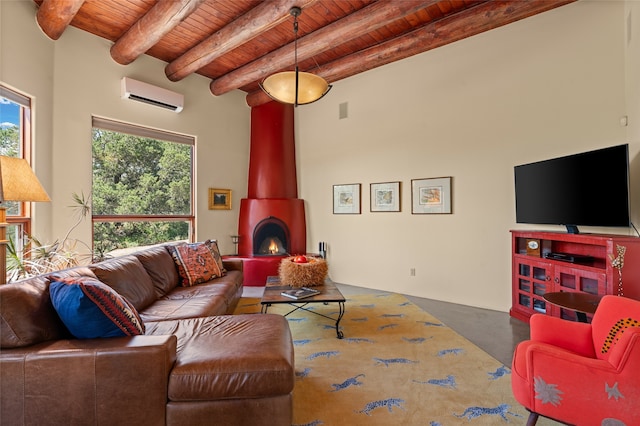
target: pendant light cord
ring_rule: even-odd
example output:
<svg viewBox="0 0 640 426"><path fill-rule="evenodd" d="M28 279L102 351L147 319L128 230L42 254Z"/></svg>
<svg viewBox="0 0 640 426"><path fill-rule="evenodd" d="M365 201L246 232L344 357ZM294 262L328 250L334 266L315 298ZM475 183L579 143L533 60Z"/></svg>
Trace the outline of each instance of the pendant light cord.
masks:
<svg viewBox="0 0 640 426"><path fill-rule="evenodd" d="M294 25L293 23L294 31L294 53L295 75L295 96L294 107L298 107L298 98L299 76L298 74L299 72L297 56L297 45L298 23L298 16L300 13L300 11L294 12L293 8L291 12L294 17Z"/></svg>

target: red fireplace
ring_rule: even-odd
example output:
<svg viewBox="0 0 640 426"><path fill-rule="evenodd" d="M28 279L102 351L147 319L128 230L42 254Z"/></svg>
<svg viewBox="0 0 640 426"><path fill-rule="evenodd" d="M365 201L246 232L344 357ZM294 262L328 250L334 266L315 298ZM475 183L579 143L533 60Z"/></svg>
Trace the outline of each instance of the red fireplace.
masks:
<svg viewBox="0 0 640 426"><path fill-rule="evenodd" d="M251 140L247 198L241 200L238 231L238 257L244 260L244 286L263 286L268 275L277 275L280 262L286 255L306 253L306 227L304 201L298 198L294 130L294 106L273 102L251 108Z"/></svg>

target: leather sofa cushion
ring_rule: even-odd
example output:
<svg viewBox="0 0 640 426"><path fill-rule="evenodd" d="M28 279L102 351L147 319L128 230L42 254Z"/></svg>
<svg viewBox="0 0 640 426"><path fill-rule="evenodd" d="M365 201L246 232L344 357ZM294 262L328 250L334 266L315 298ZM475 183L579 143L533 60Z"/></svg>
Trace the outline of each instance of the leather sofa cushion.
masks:
<svg viewBox="0 0 640 426"><path fill-rule="evenodd" d="M270 397L246 399L220 399L212 401L168 402L166 408L167 417L166 424L174 426L209 425L209 424L222 425L251 426L289 426L293 424L293 399L291 394L285 394ZM321 421L306 423L307 425L322 424Z"/></svg>
<svg viewBox="0 0 640 426"><path fill-rule="evenodd" d="M141 263L151 278L153 284L158 298L163 296L175 288L178 284L179 276L173 259L165 246L156 246L133 254Z"/></svg>
<svg viewBox="0 0 640 426"><path fill-rule="evenodd" d="M54 340L70 337L69 333L57 314L50 299L49 288L49 280L44 274L17 283L0 285L0 348L4 349L28 346L49 340ZM81 275L94 276L88 268L81 267L62 271L55 273L59 276L77 276Z"/></svg>
<svg viewBox="0 0 640 426"><path fill-rule="evenodd" d="M107 260L89 266L98 279L115 290L126 299L139 311L140 311L152 304L157 299L155 289L150 276L146 271L141 262L132 254Z"/></svg>
<svg viewBox="0 0 640 426"><path fill-rule="evenodd" d="M234 298L237 292L242 286L242 273L239 271L229 271L224 277L220 277L206 283L191 287L177 287L170 293L164 296L164 298L171 299L178 299L194 297L207 297L223 295L229 305Z"/></svg>
<svg viewBox="0 0 640 426"><path fill-rule="evenodd" d="M7 284L0 286L0 345L1 349L23 347L49 340L65 338L65 328L53 307L49 297L48 282L44 276L40 276L17 284Z"/></svg>
<svg viewBox="0 0 640 426"><path fill-rule="evenodd" d="M187 318L202 317L224 314L226 310L227 303L223 297L189 297L191 298L174 299L160 298L151 305L138 313L145 324L152 321L174 320Z"/></svg>
<svg viewBox="0 0 640 426"><path fill-rule="evenodd" d="M189 287L183 287L179 286L139 313L144 322L180 319L228 314L232 313L242 293L242 272L235 270L231 270L224 277L220 277L205 283Z"/></svg>
<svg viewBox="0 0 640 426"><path fill-rule="evenodd" d="M294 383L294 351L289 327L286 319L282 315L269 314L259 315L245 314L199 318L171 321L163 321L147 324L146 335L176 335L178 340L176 362L170 374L168 392L169 401L208 401L220 399L247 398L259 398L277 395L286 395L293 391Z"/></svg>

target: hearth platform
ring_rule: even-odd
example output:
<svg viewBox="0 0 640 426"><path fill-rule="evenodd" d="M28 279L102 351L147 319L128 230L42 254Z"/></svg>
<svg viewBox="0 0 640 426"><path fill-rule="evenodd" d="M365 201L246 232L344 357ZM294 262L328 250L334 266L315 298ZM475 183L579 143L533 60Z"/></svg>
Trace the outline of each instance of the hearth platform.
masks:
<svg viewBox="0 0 640 426"><path fill-rule="evenodd" d="M239 259L243 261L244 286L264 286L268 276L278 276L278 270L281 260L289 256L287 255L254 256L236 255L225 255L222 259Z"/></svg>

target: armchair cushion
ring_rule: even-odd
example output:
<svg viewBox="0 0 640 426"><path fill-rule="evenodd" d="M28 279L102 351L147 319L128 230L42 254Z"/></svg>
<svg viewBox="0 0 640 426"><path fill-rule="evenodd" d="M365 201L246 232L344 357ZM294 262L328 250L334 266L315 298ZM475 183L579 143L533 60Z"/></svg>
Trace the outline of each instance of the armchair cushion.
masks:
<svg viewBox="0 0 640 426"><path fill-rule="evenodd" d="M131 336L144 334L145 328L135 308L122 296L105 284L92 277L75 277L57 278L53 277L49 287L51 300L62 321L73 335L78 338L89 338Z"/></svg>
<svg viewBox="0 0 640 426"><path fill-rule="evenodd" d="M579 355L587 357L595 357L595 351L593 343L591 325L586 323L566 321L559 318L545 315L533 315L530 320L531 340L536 342L549 344L561 348L565 349Z"/></svg>

